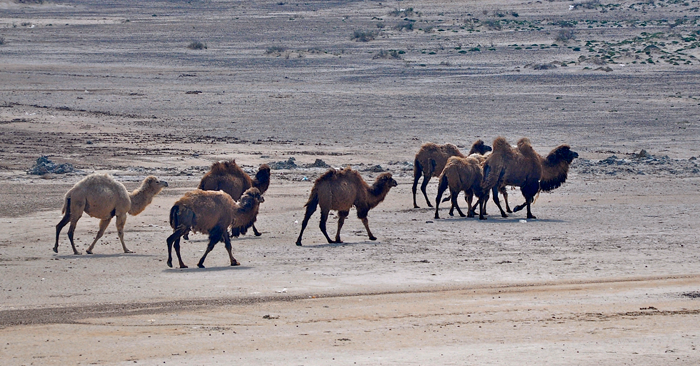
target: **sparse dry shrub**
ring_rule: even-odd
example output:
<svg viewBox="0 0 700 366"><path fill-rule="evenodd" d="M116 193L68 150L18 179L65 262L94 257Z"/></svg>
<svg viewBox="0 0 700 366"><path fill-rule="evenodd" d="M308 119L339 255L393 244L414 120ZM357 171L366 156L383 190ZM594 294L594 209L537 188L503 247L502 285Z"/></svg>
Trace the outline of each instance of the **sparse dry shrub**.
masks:
<svg viewBox="0 0 700 366"><path fill-rule="evenodd" d="M484 23L489 30L496 30L500 31L502 28L501 24L499 20L495 20L489 19L490 20L486 20Z"/></svg>
<svg viewBox="0 0 700 366"><path fill-rule="evenodd" d="M575 33L573 29L563 29L558 32L558 33L555 39L557 42L561 42L565 43L575 38Z"/></svg>
<svg viewBox="0 0 700 366"><path fill-rule="evenodd" d="M373 30L355 30L352 39L356 41L364 42L368 42L375 39L378 34L378 32Z"/></svg>
<svg viewBox="0 0 700 366"><path fill-rule="evenodd" d="M188 49L195 50L200 50L207 49L207 44L199 41L192 41L187 47Z"/></svg>
<svg viewBox="0 0 700 366"><path fill-rule="evenodd" d="M394 28L397 30L401 31L405 29L405 30L412 31L414 27L414 22L410 21L400 21Z"/></svg>
<svg viewBox="0 0 700 366"><path fill-rule="evenodd" d="M378 51L380 52L374 56L373 59L402 59L401 54L401 52L396 50L390 50L386 51L382 49L382 50Z"/></svg>

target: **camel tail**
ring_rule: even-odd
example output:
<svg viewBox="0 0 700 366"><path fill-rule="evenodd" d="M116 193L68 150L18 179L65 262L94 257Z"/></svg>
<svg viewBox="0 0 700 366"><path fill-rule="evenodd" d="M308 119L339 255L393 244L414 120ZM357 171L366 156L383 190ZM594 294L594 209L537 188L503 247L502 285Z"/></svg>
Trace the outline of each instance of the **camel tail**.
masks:
<svg viewBox="0 0 700 366"><path fill-rule="evenodd" d="M445 191L448 187L449 183L448 184L448 179L447 175L442 175L439 182L438 188L438 192L440 192L440 194ZM449 197L448 198L442 201L443 202L444 202L448 199L452 199Z"/></svg>
<svg viewBox="0 0 700 366"><path fill-rule="evenodd" d="M169 223L170 221L170 226L174 229L178 227L179 225L178 220L179 206L175 205L171 208L170 213L170 218Z"/></svg>
<svg viewBox="0 0 700 366"><path fill-rule="evenodd" d="M315 190L316 187L313 188L311 194L307 202L307 203L303 206L307 208L307 212L310 208L312 211L315 210L319 202L318 193L316 189Z"/></svg>
<svg viewBox="0 0 700 366"><path fill-rule="evenodd" d="M484 176L482 185L485 189L489 189L498 185L499 182L503 177L505 173L505 169L501 169L497 172L488 164L484 166Z"/></svg>
<svg viewBox="0 0 700 366"><path fill-rule="evenodd" d="M62 214L70 214L70 200L71 200L70 196L66 196L64 199L64 204L62 210Z"/></svg>
<svg viewBox="0 0 700 366"><path fill-rule="evenodd" d="M421 176L423 172L423 168L418 159L415 159L414 162L414 177L417 181L417 178Z"/></svg>

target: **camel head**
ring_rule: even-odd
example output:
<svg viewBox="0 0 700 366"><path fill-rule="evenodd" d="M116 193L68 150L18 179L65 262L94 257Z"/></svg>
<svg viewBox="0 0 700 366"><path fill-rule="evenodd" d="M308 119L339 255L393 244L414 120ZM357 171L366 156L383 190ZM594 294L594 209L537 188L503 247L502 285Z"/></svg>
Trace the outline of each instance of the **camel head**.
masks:
<svg viewBox="0 0 700 366"><path fill-rule="evenodd" d="M553 165L561 162L565 162L570 165L573 159L580 157L577 152L571 150L569 145L560 145L554 149L548 154L547 159L548 163Z"/></svg>
<svg viewBox="0 0 700 366"><path fill-rule="evenodd" d="M239 202L239 206L244 210L248 210L252 209L256 205L264 202L264 198L260 192L258 188L252 187L243 193Z"/></svg>
<svg viewBox="0 0 700 366"><path fill-rule="evenodd" d="M398 186L397 180L393 179L391 172L383 172L385 173L381 173L376 179L375 182L375 186L380 187L388 187L387 189Z"/></svg>
<svg viewBox="0 0 700 366"><path fill-rule="evenodd" d="M168 187L168 183L166 181L160 180L157 177L153 176L148 176L144 181L142 185L144 187L148 187L153 189L159 192L165 187Z"/></svg>
<svg viewBox="0 0 700 366"><path fill-rule="evenodd" d="M483 140L479 139L473 144L471 149L469 153L469 155L473 154L477 153L475 154L483 155L490 151L493 151L491 147L485 144Z"/></svg>

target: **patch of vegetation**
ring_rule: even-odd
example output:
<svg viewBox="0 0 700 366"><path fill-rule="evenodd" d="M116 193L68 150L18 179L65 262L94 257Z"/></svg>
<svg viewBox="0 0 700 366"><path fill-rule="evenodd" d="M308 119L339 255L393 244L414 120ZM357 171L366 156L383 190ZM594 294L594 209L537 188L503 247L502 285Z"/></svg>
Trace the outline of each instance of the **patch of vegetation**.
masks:
<svg viewBox="0 0 700 366"><path fill-rule="evenodd" d="M407 17L411 16L415 14L417 15L412 7L404 9L395 9L389 12L390 17L391 16L400 17Z"/></svg>
<svg viewBox="0 0 700 366"><path fill-rule="evenodd" d="M414 21L412 21L408 20L408 21L405 20L400 22L394 27L396 30L403 31L405 28L405 30L412 31L414 27Z"/></svg>
<svg viewBox="0 0 700 366"><path fill-rule="evenodd" d="M569 41L574 40L575 36L575 33L573 29L561 29L557 34L555 40L559 42L565 43Z"/></svg>
<svg viewBox="0 0 700 366"><path fill-rule="evenodd" d="M361 42L368 42L374 40L378 34L378 31L370 30L355 30L352 37L353 40Z"/></svg>
<svg viewBox="0 0 700 366"><path fill-rule="evenodd" d="M402 59L401 55L405 53L405 51L391 50L386 51L382 49L379 53L374 56L373 59Z"/></svg>
<svg viewBox="0 0 700 366"><path fill-rule="evenodd" d="M265 54L269 55L274 54L280 54L286 51L287 49L286 47L280 46L271 46L266 49Z"/></svg>
<svg viewBox="0 0 700 366"><path fill-rule="evenodd" d="M484 24L489 30L498 30L498 31L502 30L502 26L500 21L498 20L490 20L492 19L485 21Z"/></svg>
<svg viewBox="0 0 700 366"><path fill-rule="evenodd" d="M207 49L207 44L199 41L192 41L187 47L188 49L195 50L200 50Z"/></svg>

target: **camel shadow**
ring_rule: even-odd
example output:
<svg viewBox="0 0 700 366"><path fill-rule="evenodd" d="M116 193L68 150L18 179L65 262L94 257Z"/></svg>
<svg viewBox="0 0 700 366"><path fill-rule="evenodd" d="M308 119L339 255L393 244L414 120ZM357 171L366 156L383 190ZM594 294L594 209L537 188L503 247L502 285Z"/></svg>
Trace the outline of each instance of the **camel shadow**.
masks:
<svg viewBox="0 0 700 366"><path fill-rule="evenodd" d="M99 258L111 258L130 257L151 258L158 257L158 255L145 254L131 253L124 253L102 254L90 254L84 253L81 255L76 255L72 254L64 255L60 255L54 254L53 258L66 259L76 259Z"/></svg>
<svg viewBox="0 0 700 366"><path fill-rule="evenodd" d="M485 223L513 223L517 224L542 223L565 223L570 222L566 220L554 219L540 219L542 218L534 219L530 219L514 217L503 218L501 217L489 217L489 220L479 220ZM527 222L521 222L521 220L525 221Z"/></svg>
<svg viewBox="0 0 700 366"><path fill-rule="evenodd" d="M198 268L196 265L188 268L167 268L162 271L164 273L183 273L188 272L186 273L199 272L216 272L234 270L247 270L252 269L255 267L247 266L229 266Z"/></svg>
<svg viewBox="0 0 700 366"><path fill-rule="evenodd" d="M333 243L329 243L314 245L308 245L306 244L301 247L303 248L333 248L346 246L365 245L374 245L381 244L381 241L377 240L376 241L372 241L366 240L368 241L352 242Z"/></svg>

